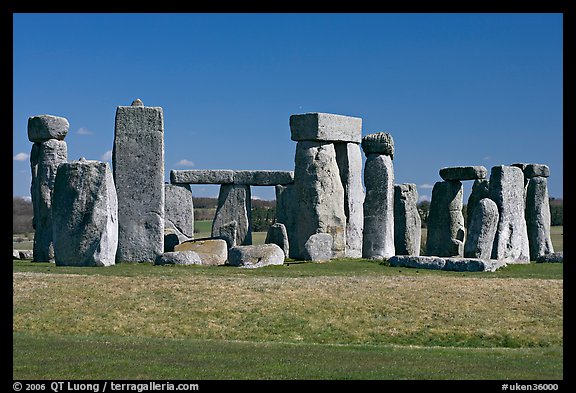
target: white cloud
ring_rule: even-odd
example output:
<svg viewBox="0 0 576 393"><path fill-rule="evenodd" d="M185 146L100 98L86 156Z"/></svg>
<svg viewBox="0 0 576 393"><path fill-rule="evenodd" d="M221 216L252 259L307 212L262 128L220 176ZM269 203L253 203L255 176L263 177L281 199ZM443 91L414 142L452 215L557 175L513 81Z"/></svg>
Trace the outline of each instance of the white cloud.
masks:
<svg viewBox="0 0 576 393"><path fill-rule="evenodd" d="M418 186L418 188L427 189L432 189L433 187L433 185L425 183L426 184L422 184Z"/></svg>
<svg viewBox="0 0 576 393"><path fill-rule="evenodd" d="M112 158L112 150L108 150L101 156L101 160L104 161L110 161Z"/></svg>
<svg viewBox="0 0 576 393"><path fill-rule="evenodd" d="M252 195L251 198L251 199L256 200L262 200L264 199L256 195Z"/></svg>
<svg viewBox="0 0 576 393"><path fill-rule="evenodd" d="M179 161L175 164L175 166L184 167L192 167L195 165L194 162L190 161L186 159L183 159Z"/></svg>
<svg viewBox="0 0 576 393"><path fill-rule="evenodd" d="M493 158L490 156L486 156L482 158L484 159L483 160L485 161L489 161Z"/></svg>
<svg viewBox="0 0 576 393"><path fill-rule="evenodd" d="M418 202L426 201L430 201L431 199L429 195L420 195L418 199Z"/></svg>
<svg viewBox="0 0 576 393"><path fill-rule="evenodd" d="M89 135L93 134L93 132L86 128L82 127L75 132L79 135Z"/></svg>
<svg viewBox="0 0 576 393"><path fill-rule="evenodd" d="M13 160L18 161L23 161L29 158L29 155L25 153L21 152L13 156Z"/></svg>

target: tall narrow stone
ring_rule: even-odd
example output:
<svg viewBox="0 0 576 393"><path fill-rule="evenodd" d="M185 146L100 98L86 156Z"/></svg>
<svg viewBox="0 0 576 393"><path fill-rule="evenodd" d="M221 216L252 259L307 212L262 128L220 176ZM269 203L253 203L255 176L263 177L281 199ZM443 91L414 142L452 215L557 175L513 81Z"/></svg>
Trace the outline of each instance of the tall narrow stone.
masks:
<svg viewBox="0 0 576 393"><path fill-rule="evenodd" d="M193 198L190 185L186 184L165 184L165 230L165 234L164 243L165 251L172 252L175 245L194 238L194 219Z"/></svg>
<svg viewBox="0 0 576 393"><path fill-rule="evenodd" d="M362 258L362 243L364 219L363 214L364 191L362 183L362 155L359 144L354 143L334 143L337 161L340 172L341 181L344 189L344 207L346 218L346 245L345 256L353 258Z"/></svg>
<svg viewBox="0 0 576 393"><path fill-rule="evenodd" d="M276 206L276 222L283 224L285 226L288 239L289 247L288 246L289 254L286 256L297 260L299 255L297 238L296 233L296 227L295 223L296 219L295 215L297 211L294 201L294 184L288 185L279 185L275 186Z"/></svg>
<svg viewBox="0 0 576 393"><path fill-rule="evenodd" d="M163 111L162 107L146 107L137 99L132 106L119 106L116 112L113 157L114 177L118 200L118 215L119 225L118 248L115 262L154 262L157 256L162 255L164 247L164 134Z"/></svg>
<svg viewBox="0 0 576 393"><path fill-rule="evenodd" d="M251 204L251 193L250 186L246 185L223 184L220 188L217 210L213 221L212 230L212 236L227 236L230 232L228 229L231 222L236 222L236 239L230 244L237 245L252 245Z"/></svg>
<svg viewBox="0 0 576 393"><path fill-rule="evenodd" d="M417 208L418 194L416 185L411 183L395 185L394 192L394 233L395 255L420 255L421 233L421 219Z"/></svg>
<svg viewBox="0 0 576 393"><path fill-rule="evenodd" d="M554 252L550 234L551 217L547 184L547 177L536 176L529 179L526 194L526 202L525 215L529 245L530 255L530 260L535 261L540 257Z"/></svg>
<svg viewBox="0 0 576 393"><path fill-rule="evenodd" d="M53 196L53 231L55 262L57 266L107 266L114 265L118 241L118 222L117 218L118 204L112 173L107 163L96 161L81 160L61 164L56 175Z"/></svg>
<svg viewBox="0 0 576 393"><path fill-rule="evenodd" d="M476 179L473 184L472 189L467 202L467 214L468 220L473 215L473 211L478 205L481 199L485 198L489 198L489 184L488 180L484 179Z"/></svg>
<svg viewBox="0 0 576 393"><path fill-rule="evenodd" d="M337 163L335 149L333 143L310 141L299 141L296 148L293 198L295 232L297 259L307 259L307 254L304 247L310 236L319 233L329 233L333 238L332 250L334 258L345 256L346 242L346 217L344 209L344 190L340 177L340 173ZM291 242L290 247L291 253L293 249Z"/></svg>
<svg viewBox="0 0 576 393"><path fill-rule="evenodd" d="M529 247L526 223L524 215L524 177L521 169L514 166L494 166L491 170L489 185L490 197L498 206L499 216L498 229L495 236L492 252L492 258L510 263L528 263L530 259Z"/></svg>
<svg viewBox="0 0 576 393"><path fill-rule="evenodd" d="M437 256L442 257L459 256L463 256L465 231L464 224L464 218L462 213L463 193L462 183L459 181L444 181L435 183L433 188L428 221L426 251L426 256Z"/></svg>
<svg viewBox="0 0 576 393"><path fill-rule="evenodd" d="M33 261L41 262L54 261L52 225L52 194L56 175L59 165L67 161L67 146L65 140L49 139L43 142L36 142L32 148L30 160L32 173L31 194L34 212L33 222L35 230L33 249Z"/></svg>
<svg viewBox="0 0 576 393"><path fill-rule="evenodd" d="M364 169L364 182L366 189L366 194L363 206L364 218L362 253L362 258L379 259L389 258L395 254L394 235L394 173L392 159L394 153L393 140L390 134L386 133L367 134L362 141L362 148L367 156Z"/></svg>
<svg viewBox="0 0 576 393"><path fill-rule="evenodd" d="M491 258L493 244L498 224L499 215L497 206L490 198L482 198L477 204L473 211L473 214L468 216L468 231L464 247L464 256L468 258L478 258L487 260Z"/></svg>

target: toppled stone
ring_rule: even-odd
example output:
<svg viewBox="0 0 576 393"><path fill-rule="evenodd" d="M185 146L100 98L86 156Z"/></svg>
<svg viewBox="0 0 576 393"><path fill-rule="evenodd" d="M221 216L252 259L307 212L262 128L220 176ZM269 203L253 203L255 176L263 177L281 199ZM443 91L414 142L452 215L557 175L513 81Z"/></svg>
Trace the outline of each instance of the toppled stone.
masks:
<svg viewBox="0 0 576 393"><path fill-rule="evenodd" d="M319 261L325 261L331 259L333 256L332 250L333 246L333 239L331 235L326 233L316 233L318 234L311 235L305 244L306 257L305 258L306 260Z"/></svg>
<svg viewBox="0 0 576 393"><path fill-rule="evenodd" d="M268 230L266 235L265 244L275 244L279 246L283 251L286 257L290 256L289 255L289 244L287 231L285 225L281 223L275 223L270 226Z"/></svg>
<svg viewBox="0 0 576 393"><path fill-rule="evenodd" d="M394 191L394 237L395 251L396 255L420 255L421 231L421 219L417 208L418 194L416 184L409 183L395 185Z"/></svg>
<svg viewBox="0 0 576 393"><path fill-rule="evenodd" d="M487 174L487 169L483 166L459 166L457 167L447 167L440 169L439 174L442 179L447 181L452 180L462 181L469 180L484 179Z"/></svg>
<svg viewBox="0 0 576 393"><path fill-rule="evenodd" d="M361 146L366 156L373 153L386 155L393 159L394 155L394 142L392 137L390 133L382 132L377 133L369 134L362 138Z"/></svg>
<svg viewBox="0 0 576 393"><path fill-rule="evenodd" d="M31 250L21 250L19 251L20 259L32 260L33 258L33 251Z"/></svg>
<svg viewBox="0 0 576 393"><path fill-rule="evenodd" d="M203 265L224 265L228 257L228 249L226 241L221 239L210 239L208 240L192 240L184 242L174 247L174 252L190 250L191 251L195 251L199 256Z"/></svg>
<svg viewBox="0 0 576 393"><path fill-rule="evenodd" d="M270 265L283 265L285 256L281 248L275 244L265 244L263 245L257 245L237 246L230 249L228 255L228 265L246 268L257 268Z"/></svg>
<svg viewBox="0 0 576 393"><path fill-rule="evenodd" d="M112 174L107 162L91 161L84 160L61 164L58 169L54 185L52 209L53 223L53 239L55 260L56 266L109 266L114 265L118 241L118 202Z"/></svg>
<svg viewBox="0 0 576 393"><path fill-rule="evenodd" d="M482 271L493 272L502 267L506 266L506 262L491 260L484 260L477 258L445 258L433 256L394 256L387 260L391 267L400 267L417 268L439 270L465 272L475 272Z"/></svg>
<svg viewBox="0 0 576 393"><path fill-rule="evenodd" d="M563 252L552 252L554 253L544 254L539 256L536 260L537 263L563 263Z"/></svg>
<svg viewBox="0 0 576 393"><path fill-rule="evenodd" d="M290 116L291 139L295 141L306 141L347 142L360 143L361 139L362 119L354 117L324 113L308 113L304 114L295 114Z"/></svg>
<svg viewBox="0 0 576 393"><path fill-rule="evenodd" d="M31 116L28 120L28 139L32 142L44 142L51 139L64 140L65 137L69 129L69 123L67 119L63 117L48 115Z"/></svg>
<svg viewBox="0 0 576 393"><path fill-rule="evenodd" d="M203 262L200 256L197 252L189 250L183 250L185 251L167 252L157 257L154 263L156 265L202 265Z"/></svg>
<svg viewBox="0 0 576 393"><path fill-rule="evenodd" d="M482 198L474 210L473 215L469 217L468 233L464 248L464 257L471 258L490 259L495 236L498 225L499 214L497 206L493 201L488 198Z"/></svg>

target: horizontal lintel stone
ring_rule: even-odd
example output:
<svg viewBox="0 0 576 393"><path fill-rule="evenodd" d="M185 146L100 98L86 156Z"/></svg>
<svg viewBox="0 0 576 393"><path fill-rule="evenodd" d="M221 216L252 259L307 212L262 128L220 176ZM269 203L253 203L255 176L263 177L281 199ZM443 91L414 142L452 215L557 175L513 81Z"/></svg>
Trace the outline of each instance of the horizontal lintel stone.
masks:
<svg viewBox="0 0 576 393"><path fill-rule="evenodd" d="M234 184L260 186L267 186L293 184L294 179L294 171L254 170L172 170L170 173L170 180L172 184Z"/></svg>
<svg viewBox="0 0 576 393"><path fill-rule="evenodd" d="M306 140L315 141L329 141L360 143L362 138L362 119L360 118L328 113L307 113L303 114L295 114L290 116L291 139L295 141L302 141Z"/></svg>
<svg viewBox="0 0 576 393"><path fill-rule="evenodd" d="M442 179L446 181L455 180L462 181L467 180L471 180L482 179L486 178L487 173L487 169L483 166L459 166L457 167L447 167L440 169L439 174Z"/></svg>

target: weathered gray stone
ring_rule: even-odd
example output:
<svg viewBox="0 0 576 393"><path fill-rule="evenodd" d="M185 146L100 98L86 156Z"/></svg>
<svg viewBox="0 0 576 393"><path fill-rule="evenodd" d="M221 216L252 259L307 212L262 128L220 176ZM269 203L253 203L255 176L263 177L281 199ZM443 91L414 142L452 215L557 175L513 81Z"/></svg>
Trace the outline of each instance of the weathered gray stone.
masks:
<svg viewBox="0 0 576 393"><path fill-rule="evenodd" d="M448 258L432 256L407 256L402 255L391 257L388 261L391 267L403 267L450 271L467 272L476 272L480 271L493 272L502 267L506 266L506 262L491 260L485 260L477 258Z"/></svg>
<svg viewBox="0 0 576 393"><path fill-rule="evenodd" d="M543 164L539 164L531 163L530 164L524 163L516 163L511 165L522 169L525 178L529 179L535 177L550 177L550 171L548 166Z"/></svg>
<svg viewBox="0 0 576 393"><path fill-rule="evenodd" d="M13 259L19 260L20 258L20 254L18 250L13 249Z"/></svg>
<svg viewBox="0 0 576 393"><path fill-rule="evenodd" d="M339 169L337 163L334 145L330 143L307 141L301 141L297 143L295 160L294 206L297 248L297 259L303 259L307 257L304 246L310 236L319 233L329 233L333 238L333 257L345 257L346 241L346 216L344 210L344 190L341 182ZM292 243L289 248L292 250Z"/></svg>
<svg viewBox="0 0 576 393"><path fill-rule="evenodd" d="M138 98L136 99L132 102L131 106L135 106L144 107L144 105L142 101Z"/></svg>
<svg viewBox="0 0 576 393"><path fill-rule="evenodd" d="M96 161L79 160L61 164L58 169L54 184L52 209L53 221L53 239L56 266L109 266L114 265L118 241L118 202L112 173L107 163Z"/></svg>
<svg viewBox="0 0 576 393"><path fill-rule="evenodd" d="M294 181L294 172L292 171L255 170L238 170L234 172L234 184L239 184L259 186L281 185L292 184Z"/></svg>
<svg viewBox="0 0 576 393"><path fill-rule="evenodd" d="M352 258L362 258L362 245L364 218L363 213L363 204L365 196L362 181L362 156L359 145L354 143L334 143L337 162L340 172L340 176L344 191L344 210L346 217L346 243L345 256Z"/></svg>
<svg viewBox="0 0 576 393"><path fill-rule="evenodd" d="M287 257L288 256L295 259L299 258L300 253L298 249L298 244L296 232L297 229L295 224L298 208L295 204L294 184L286 185L287 186L279 185L275 186L276 204L276 222L284 225L286 229L289 244Z"/></svg>
<svg viewBox="0 0 576 393"><path fill-rule="evenodd" d="M243 245L252 245L251 201L251 195L250 186L244 185L233 185L225 184L220 186L217 210L213 221L212 230L212 237L217 237L229 235L228 224L233 221L237 222L236 231L236 240L230 244Z"/></svg>
<svg viewBox="0 0 576 393"><path fill-rule="evenodd" d="M468 218L472 217L474 210L478 205L480 200L484 198L489 198L489 184L488 180L484 179L480 180L481 179L476 179L473 184L473 186L467 202L467 216Z"/></svg>
<svg viewBox="0 0 576 393"><path fill-rule="evenodd" d="M52 225L52 193L55 179L58 167L67 160L67 147L66 142L54 139L50 139L43 142L39 142L35 143L32 149L30 158L31 162L32 179L31 186L31 195L34 212L33 224L35 229L34 243L33 247L34 261L45 262L54 260Z"/></svg>
<svg viewBox="0 0 576 393"><path fill-rule="evenodd" d="M283 251L286 257L290 256L289 255L289 243L287 231L285 225L281 223L275 223L270 226L267 232L267 235L265 240L265 244L275 244L279 246Z"/></svg>
<svg viewBox="0 0 576 393"><path fill-rule="evenodd" d="M498 228L495 237L492 252L492 259L503 261L510 263L529 263L530 258L529 247L526 223L524 216L524 177L521 169L513 166L492 166L489 185L490 197L498 206L499 216Z"/></svg>
<svg viewBox="0 0 576 393"><path fill-rule="evenodd" d="M536 260L537 263L563 263L563 252L552 252L554 253L544 254L539 256Z"/></svg>
<svg viewBox="0 0 576 393"><path fill-rule="evenodd" d="M495 236L498 225L499 215L497 205L490 198L483 198L478 203L474 210L473 215L468 217L468 231L464 248L464 257L471 258L490 259L492 251Z"/></svg>
<svg viewBox="0 0 576 393"><path fill-rule="evenodd" d="M542 255L553 253L554 250L550 234L551 217L548 192L547 181L547 177L533 177L529 179L526 194L526 198L525 217L528 237L530 256L530 260L535 261Z"/></svg>
<svg viewBox="0 0 576 393"><path fill-rule="evenodd" d="M32 260L33 258L33 251L31 250L21 250L19 251L20 259Z"/></svg>
<svg viewBox="0 0 576 393"><path fill-rule="evenodd" d="M333 249L333 238L330 234L324 233L318 233L310 236L304 246L306 254L304 259L308 260L317 261L323 261L331 259L333 256L332 247Z"/></svg>
<svg viewBox="0 0 576 393"><path fill-rule="evenodd" d="M165 218L165 227L166 227L172 224L175 229L187 238L194 238L194 219L193 198L190 186L186 184L165 184L165 206L164 210Z"/></svg>
<svg viewBox="0 0 576 393"><path fill-rule="evenodd" d="M234 184L234 170L171 170L170 175L170 182L173 184Z"/></svg>
<svg viewBox="0 0 576 393"><path fill-rule="evenodd" d="M486 177L487 173L487 169L483 166L460 166L456 167L447 167L440 169L439 174L442 179L446 181L460 181L482 179Z"/></svg>
<svg viewBox="0 0 576 393"><path fill-rule="evenodd" d="M389 156L393 159L394 155L394 142L392 137L390 133L382 132L365 135L362 139L362 148L366 156L373 153L379 154L383 154Z"/></svg>
<svg viewBox="0 0 576 393"><path fill-rule="evenodd" d="M208 240L193 240L187 241L175 246L174 250L175 252L184 251L193 251L197 253L201 260L201 265L224 265L228 257L228 249L226 241L221 239L212 239Z"/></svg>
<svg viewBox="0 0 576 393"><path fill-rule="evenodd" d="M295 141L324 141L361 143L362 122L361 118L325 113L307 113L305 114L296 114L290 116L291 139Z"/></svg>
<svg viewBox="0 0 576 393"><path fill-rule="evenodd" d="M157 256L162 255L164 250L164 134L163 111L161 107L132 106L118 106L116 113L113 156L114 176L117 191L119 228L118 249L115 262L154 262Z"/></svg>
<svg viewBox="0 0 576 393"><path fill-rule="evenodd" d="M285 256L281 248L275 244L264 244L262 245L257 245L237 246L230 249L228 255L228 265L246 268L257 268L270 265L283 265Z"/></svg>
<svg viewBox="0 0 576 393"><path fill-rule="evenodd" d="M394 186L394 233L395 255L420 255L421 235L421 219L417 208L418 194L416 184L408 183L400 184Z"/></svg>
<svg viewBox="0 0 576 393"><path fill-rule="evenodd" d="M364 219L362 257L372 259L381 259L388 258L395 255L394 234L394 172L392 158L387 155L373 153L368 155L365 163L364 176L364 180L366 191L365 201L363 205Z"/></svg>
<svg viewBox="0 0 576 393"><path fill-rule="evenodd" d="M202 265L203 262L200 256L197 252L189 250L183 251L167 252L157 257L154 263L156 265Z"/></svg>
<svg viewBox="0 0 576 393"><path fill-rule="evenodd" d="M465 232L464 219L462 211L463 195L463 189L461 181L444 181L442 182L436 182L433 188L428 219L426 250L426 256L436 256L445 257L456 256L463 257Z"/></svg>
<svg viewBox="0 0 576 393"><path fill-rule="evenodd" d="M32 142L44 142L51 139L63 140L67 134L69 127L69 123L67 119L63 117L48 115L31 116L28 120L28 139Z"/></svg>
<svg viewBox="0 0 576 393"><path fill-rule="evenodd" d="M218 237L226 241L228 249L237 246L238 230L238 222L234 220L227 223L222 224L219 228L218 233Z"/></svg>

